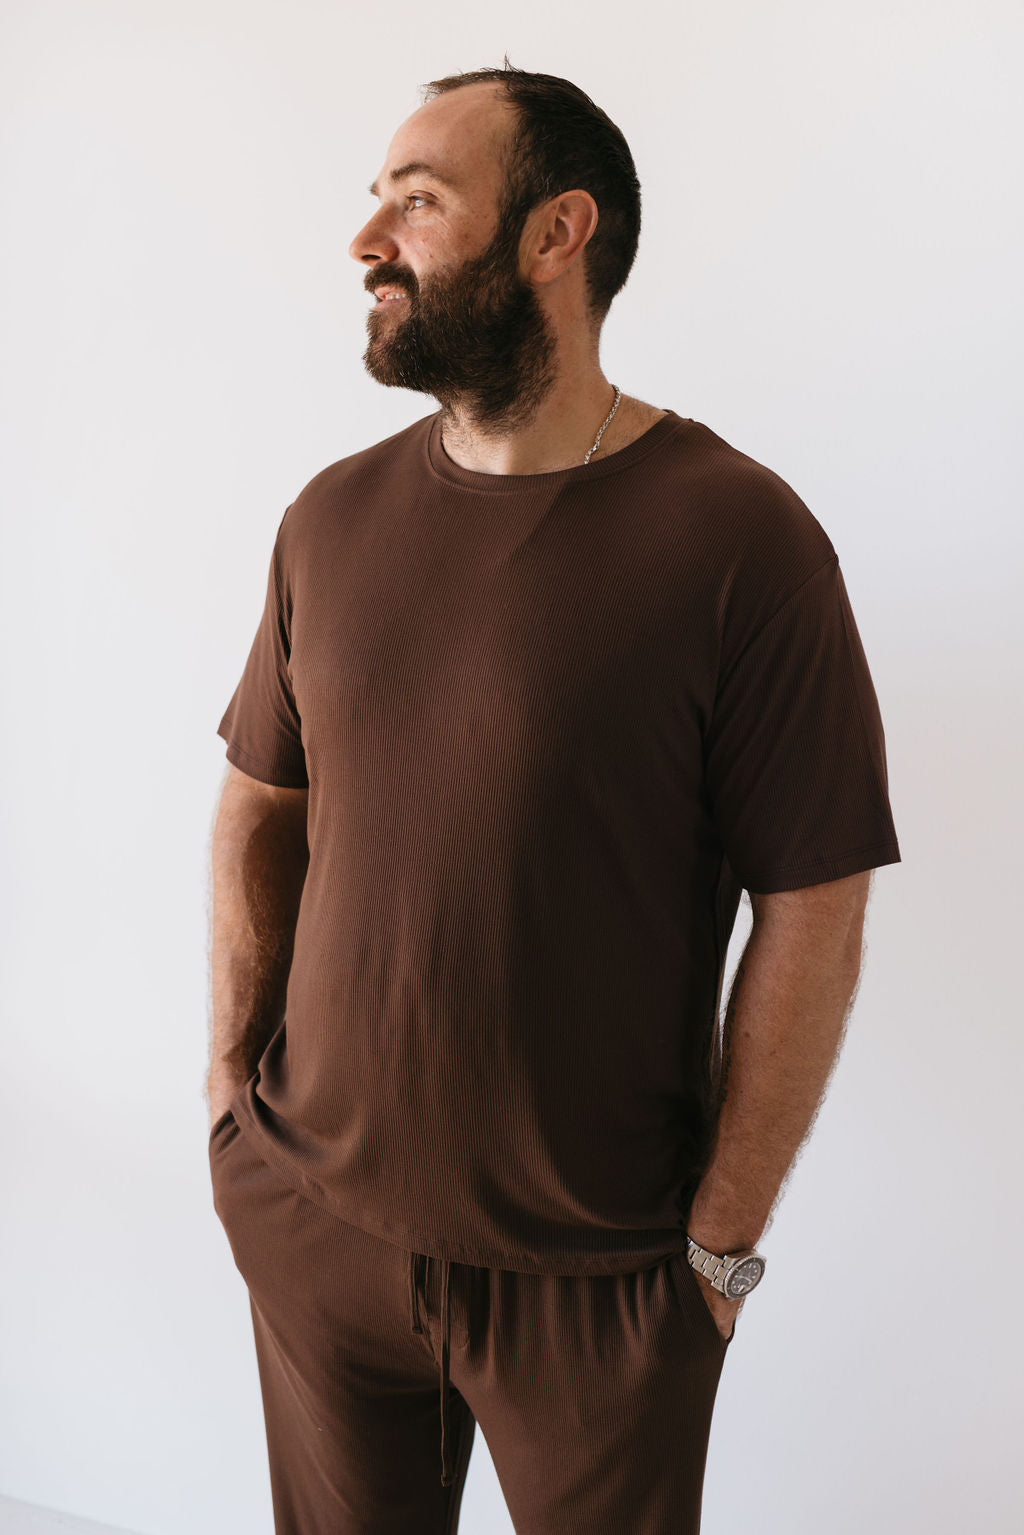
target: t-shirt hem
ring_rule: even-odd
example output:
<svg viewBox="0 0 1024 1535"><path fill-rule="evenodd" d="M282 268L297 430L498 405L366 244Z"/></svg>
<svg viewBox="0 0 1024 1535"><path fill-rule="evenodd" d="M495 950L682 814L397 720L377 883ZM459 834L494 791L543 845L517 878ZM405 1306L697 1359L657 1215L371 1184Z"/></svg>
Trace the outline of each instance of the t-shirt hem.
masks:
<svg viewBox="0 0 1024 1535"><path fill-rule="evenodd" d="M223 732L218 731L226 742L226 754L228 761L251 777L272 786L291 788L305 788L309 787L308 776L304 773L293 772L274 766L268 766L264 760L254 757Z"/></svg>
<svg viewBox="0 0 1024 1535"><path fill-rule="evenodd" d="M676 1236L662 1244L656 1240L633 1255L574 1252L565 1254L538 1254L522 1248L492 1251L427 1237L402 1225L366 1216L363 1211L352 1212L317 1182L296 1168L256 1122L246 1096L239 1096L231 1106L235 1121L251 1146L299 1193L321 1206L337 1218L406 1251L477 1267L532 1274L578 1277L640 1271L686 1251L687 1239L681 1223ZM661 1235L655 1230L650 1236L657 1238Z"/></svg>
<svg viewBox="0 0 1024 1535"><path fill-rule="evenodd" d="M839 858L808 862L758 876L740 877L743 888L756 894L776 893L819 883L826 883L852 874L902 861L898 841L887 839L851 851Z"/></svg>

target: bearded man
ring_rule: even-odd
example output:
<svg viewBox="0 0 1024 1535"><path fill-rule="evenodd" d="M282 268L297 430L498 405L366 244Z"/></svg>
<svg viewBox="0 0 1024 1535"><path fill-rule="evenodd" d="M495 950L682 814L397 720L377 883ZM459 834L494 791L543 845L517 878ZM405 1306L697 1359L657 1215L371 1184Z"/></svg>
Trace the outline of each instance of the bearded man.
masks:
<svg viewBox="0 0 1024 1535"><path fill-rule="evenodd" d="M871 869L899 862L879 708L834 546L788 483L697 420L624 393L600 368L600 328L636 257L641 188L623 134L575 84L507 67L445 77L395 133L370 191L377 204L349 248L371 300L364 368L378 384L433 397L439 409L316 473L284 511L274 540L262 619L220 727L229 764L213 835L213 1047L208 1079L213 1200L250 1295L278 1535L451 1535L478 1423L516 1530L538 1535L687 1535L698 1531L712 1409L740 1307L766 1270L759 1244L834 1066L858 977ZM726 951L743 891L752 905L752 929L720 1020Z"/></svg>

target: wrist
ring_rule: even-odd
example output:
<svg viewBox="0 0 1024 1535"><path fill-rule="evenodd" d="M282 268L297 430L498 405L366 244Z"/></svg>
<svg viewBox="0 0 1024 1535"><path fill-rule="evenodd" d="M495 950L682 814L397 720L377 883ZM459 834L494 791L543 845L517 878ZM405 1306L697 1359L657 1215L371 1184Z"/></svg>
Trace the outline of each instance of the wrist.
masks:
<svg viewBox="0 0 1024 1535"><path fill-rule="evenodd" d="M704 1224L699 1221L691 1219L686 1225L686 1235L704 1249L717 1255L723 1256L745 1251L757 1250L760 1234L751 1237L748 1232L741 1232L738 1236L736 1227L716 1226L711 1223Z"/></svg>
<svg viewBox="0 0 1024 1535"><path fill-rule="evenodd" d="M721 1254L755 1249L764 1234L766 1219L755 1210L750 1201L739 1199L736 1180L728 1178L723 1171L716 1173L709 1168L695 1191L686 1214L688 1235L706 1249Z"/></svg>

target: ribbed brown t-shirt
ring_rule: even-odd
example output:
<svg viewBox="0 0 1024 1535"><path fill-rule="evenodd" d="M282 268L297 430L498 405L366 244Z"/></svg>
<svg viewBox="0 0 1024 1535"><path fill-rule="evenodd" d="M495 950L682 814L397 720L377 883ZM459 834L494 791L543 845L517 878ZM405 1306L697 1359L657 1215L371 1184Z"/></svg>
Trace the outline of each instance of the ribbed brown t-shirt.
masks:
<svg viewBox="0 0 1024 1535"><path fill-rule="evenodd" d="M497 476L461 468L442 449L439 411L319 472L285 510L274 541L264 611L239 683L218 728L232 764L266 784L308 788L308 864L282 1021L235 1105L240 1128L286 1179L345 1220L419 1254L528 1273L613 1273L639 1268L685 1246L685 1219L709 1149L725 957L741 893L790 890L901 861L889 802L883 723L835 548L814 515L785 481L698 422L669 411L631 444L601 460L551 473Z"/></svg>

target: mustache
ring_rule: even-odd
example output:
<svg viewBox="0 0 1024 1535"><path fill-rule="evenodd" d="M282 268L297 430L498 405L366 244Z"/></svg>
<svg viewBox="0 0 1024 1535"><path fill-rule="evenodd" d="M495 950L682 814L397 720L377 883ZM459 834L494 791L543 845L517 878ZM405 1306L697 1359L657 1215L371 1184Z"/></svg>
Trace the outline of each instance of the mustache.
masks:
<svg viewBox="0 0 1024 1535"><path fill-rule="evenodd" d="M409 296L412 296L412 287L401 278L391 277L379 272L374 274L371 280L365 284L366 291L371 297L377 288L391 288L402 292Z"/></svg>

